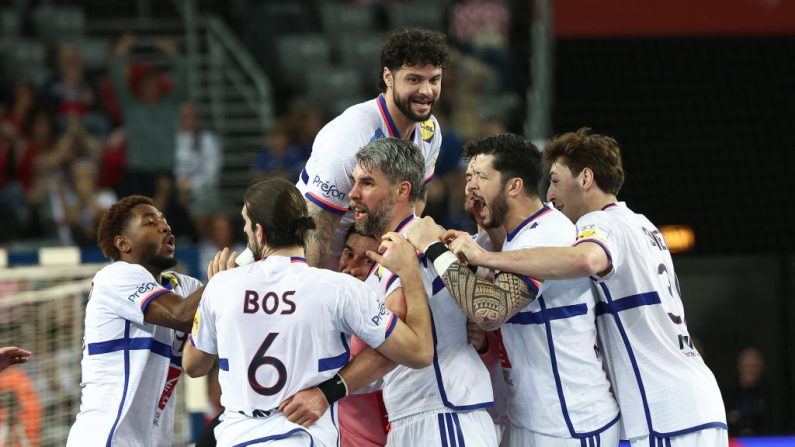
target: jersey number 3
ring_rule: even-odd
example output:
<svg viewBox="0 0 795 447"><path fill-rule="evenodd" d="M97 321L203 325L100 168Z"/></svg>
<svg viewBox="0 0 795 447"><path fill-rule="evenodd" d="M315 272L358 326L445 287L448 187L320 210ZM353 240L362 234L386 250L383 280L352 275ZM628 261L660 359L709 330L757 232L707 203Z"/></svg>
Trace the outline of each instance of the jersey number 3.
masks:
<svg viewBox="0 0 795 447"><path fill-rule="evenodd" d="M248 371L248 376L249 384L256 393L266 396L271 396L280 392L285 386L287 379L287 372L284 363L276 357L266 355L266 353L278 335L278 333L269 333L266 337L249 364ZM271 386L263 386L257 380L256 374L258 369L266 365L275 368L279 375L276 383Z"/></svg>

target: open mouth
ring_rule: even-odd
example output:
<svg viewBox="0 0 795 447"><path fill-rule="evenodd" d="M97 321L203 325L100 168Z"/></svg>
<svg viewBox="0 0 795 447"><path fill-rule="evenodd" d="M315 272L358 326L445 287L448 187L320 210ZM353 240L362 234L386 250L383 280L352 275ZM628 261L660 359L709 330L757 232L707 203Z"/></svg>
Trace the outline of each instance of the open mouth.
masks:
<svg viewBox="0 0 795 447"><path fill-rule="evenodd" d="M413 98L411 103L421 109L428 109L433 105L433 101L431 99L423 98Z"/></svg>
<svg viewBox="0 0 795 447"><path fill-rule="evenodd" d="M175 238L173 235L169 235L164 241L164 245L173 252L175 249Z"/></svg>
<svg viewBox="0 0 795 447"><path fill-rule="evenodd" d="M359 222L365 219L367 214L368 210L367 208L357 204L353 203L351 203L350 207L354 214L355 221Z"/></svg>
<svg viewBox="0 0 795 447"><path fill-rule="evenodd" d="M482 222L486 217L486 211L488 207L483 199L473 195L470 198L472 205L472 210L473 214L479 218Z"/></svg>

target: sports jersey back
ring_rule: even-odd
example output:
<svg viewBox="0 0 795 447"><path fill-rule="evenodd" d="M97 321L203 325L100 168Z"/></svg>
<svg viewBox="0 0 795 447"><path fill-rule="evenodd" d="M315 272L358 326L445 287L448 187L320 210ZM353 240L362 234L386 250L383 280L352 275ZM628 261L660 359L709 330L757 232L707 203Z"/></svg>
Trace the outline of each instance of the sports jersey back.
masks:
<svg viewBox="0 0 795 447"><path fill-rule="evenodd" d="M500 330L508 359L503 364L506 383L509 388L509 416L512 424L537 433L562 438L587 438L607 429L619 420L618 409L596 348L597 338L595 319L596 300L591 282L587 278L567 280L549 280L539 283L532 278L523 277L538 297L509 320ZM570 246L576 239L576 227L560 212L545 205L506 236L503 252L537 247Z"/></svg>
<svg viewBox="0 0 795 447"><path fill-rule="evenodd" d="M327 268L335 271L347 232L354 220L352 214L348 212L349 202L349 192L353 188L352 173L356 163L355 156L359 149L373 141L388 137L403 138L395 126L383 95L376 98L350 107L321 129L314 141L311 155L296 184L306 199L326 210L343 216L332 240ZM425 184L433 178L435 164L439 154L442 138L438 122L432 115L428 120L417 124L413 133L409 139L420 149L425 161Z"/></svg>
<svg viewBox="0 0 795 447"><path fill-rule="evenodd" d="M68 446L112 445L117 446L171 446L175 403L173 396L181 371L182 348L187 334L144 322L144 312L151 301L164 293L171 291L182 296L188 296L202 284L196 279L176 273L162 273L163 284L158 284L153 276L141 265L118 261L100 270L93 279L92 288L86 309L84 345L82 362L81 407L67 441Z"/></svg>
<svg viewBox="0 0 795 447"><path fill-rule="evenodd" d="M422 281L429 299L435 347L433 364L423 369L413 369L403 366L398 366L384 377L383 397L390 421L427 411L448 409L455 411L465 411L493 407L493 395L488 371L473 347L467 341L466 317L456 305L431 263L422 256L420 267ZM382 303L394 291L402 287L399 278L379 264L375 264L365 282L376 290ZM404 234L417 217L412 215L403 221L395 231Z"/></svg>
<svg viewBox="0 0 795 447"><path fill-rule="evenodd" d="M349 349L345 334L356 334L370 346L377 347L389 336L397 321L389 310L379 304L375 293L359 281L347 275L309 267L302 258L271 256L258 262L217 274L206 288L196 316L192 338L196 347L206 353L217 354L220 360L219 380L222 391L221 402L227 413L236 413L235 417L248 416L255 425L264 417L281 419L277 426L286 432L270 434L280 435L303 427L290 422L279 413L272 415L280 403L300 391L314 386L334 376L349 360ZM316 445L332 445L335 441L329 434L336 436L333 418L322 420L307 430L315 439ZM252 440L237 439L235 443Z"/></svg>
<svg viewBox="0 0 795 447"><path fill-rule="evenodd" d="M664 239L657 228L644 216L633 212L622 203L612 203L602 210L585 214L577 223L579 233L577 243L593 242L602 246L612 263L612 270L602 278L592 277L598 288L600 301L597 305L597 323L615 393L621 409L625 437L634 438L649 435L660 437L680 435L710 427L726 428L725 414L721 397L715 378L694 347L687 329L678 284L671 257Z"/></svg>

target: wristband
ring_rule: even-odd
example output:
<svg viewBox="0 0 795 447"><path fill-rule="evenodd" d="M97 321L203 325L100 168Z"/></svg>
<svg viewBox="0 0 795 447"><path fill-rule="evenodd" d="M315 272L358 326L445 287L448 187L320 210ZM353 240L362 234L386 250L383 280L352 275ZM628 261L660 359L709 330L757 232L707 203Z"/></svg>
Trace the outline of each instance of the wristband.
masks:
<svg viewBox="0 0 795 447"><path fill-rule="evenodd" d="M453 263L458 262L458 258L441 242L435 242L426 248L425 253L426 257L432 262L437 272L441 276L446 272Z"/></svg>
<svg viewBox="0 0 795 447"><path fill-rule="evenodd" d="M335 376L321 383L316 387L323 393L329 405L348 395L348 388L346 383L342 377L338 373Z"/></svg>

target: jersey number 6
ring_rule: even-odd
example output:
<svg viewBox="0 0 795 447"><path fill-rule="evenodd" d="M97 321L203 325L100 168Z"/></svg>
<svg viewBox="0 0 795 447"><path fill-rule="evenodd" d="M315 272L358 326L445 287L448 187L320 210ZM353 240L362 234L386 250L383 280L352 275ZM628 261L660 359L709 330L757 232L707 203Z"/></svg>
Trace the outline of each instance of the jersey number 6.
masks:
<svg viewBox="0 0 795 447"><path fill-rule="evenodd" d="M269 396L275 395L283 389L286 383L287 377L287 373L286 368L282 361L275 357L267 356L266 353L278 335L278 333L269 333L266 337L249 364L248 371L248 377L249 383L253 390L260 395ZM263 386L257 381L256 374L257 370L263 365L269 365L276 369L279 375L278 379L274 385L268 387Z"/></svg>

